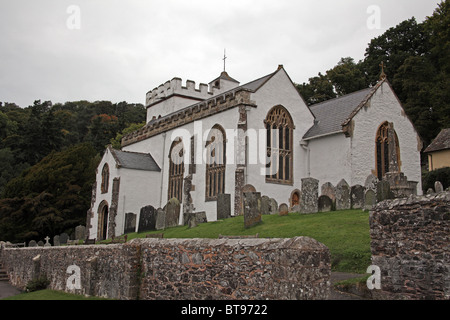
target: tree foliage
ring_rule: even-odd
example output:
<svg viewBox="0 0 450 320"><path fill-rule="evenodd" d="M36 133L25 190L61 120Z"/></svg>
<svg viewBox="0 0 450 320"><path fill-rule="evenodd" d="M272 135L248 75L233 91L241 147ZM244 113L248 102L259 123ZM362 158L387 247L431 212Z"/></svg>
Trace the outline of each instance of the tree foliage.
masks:
<svg viewBox="0 0 450 320"><path fill-rule="evenodd" d="M114 104L108 101L89 102L85 101L69 102L54 105L49 101L42 102L38 100L31 106L23 108L11 103L0 103L0 234L1 240L18 241L27 241L33 238L37 239L67 231L81 224L85 224L86 213L89 208L96 167L102 153L107 145L124 129L135 123L143 123L146 116L145 108L139 104L129 104L125 102Z"/></svg>
<svg viewBox="0 0 450 320"><path fill-rule="evenodd" d="M408 19L389 29L381 35L371 40L366 50L364 59L356 63L351 57L341 58L337 65L323 74L319 73L317 77L310 78L309 82L296 86L308 105L310 105L347 94L375 85L380 80L381 68L380 63L384 63L384 70L407 114L415 126L423 140L425 146L429 144L441 129L450 127L450 0L445 0L440 3L432 15L426 18L424 22L418 24L415 18Z"/></svg>

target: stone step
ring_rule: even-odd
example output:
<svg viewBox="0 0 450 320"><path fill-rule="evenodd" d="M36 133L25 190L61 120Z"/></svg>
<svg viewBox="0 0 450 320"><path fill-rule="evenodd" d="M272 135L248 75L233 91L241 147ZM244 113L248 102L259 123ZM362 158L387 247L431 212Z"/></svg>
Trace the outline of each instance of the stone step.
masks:
<svg viewBox="0 0 450 320"><path fill-rule="evenodd" d="M0 281L9 281L9 278L7 274L5 269L4 269L2 264L0 262Z"/></svg>

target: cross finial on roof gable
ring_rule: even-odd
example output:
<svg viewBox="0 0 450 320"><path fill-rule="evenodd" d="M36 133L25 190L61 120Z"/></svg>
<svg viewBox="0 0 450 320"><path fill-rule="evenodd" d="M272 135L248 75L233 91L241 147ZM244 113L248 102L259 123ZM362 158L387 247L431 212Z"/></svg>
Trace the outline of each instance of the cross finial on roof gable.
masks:
<svg viewBox="0 0 450 320"><path fill-rule="evenodd" d="M224 65L224 72L226 72L226 60L227 58L226 53L226 49L224 49L224 59L223 57Z"/></svg>
<svg viewBox="0 0 450 320"><path fill-rule="evenodd" d="M381 67L381 71L380 80L384 80L387 77L384 71L384 67L385 67L383 60L379 66Z"/></svg>

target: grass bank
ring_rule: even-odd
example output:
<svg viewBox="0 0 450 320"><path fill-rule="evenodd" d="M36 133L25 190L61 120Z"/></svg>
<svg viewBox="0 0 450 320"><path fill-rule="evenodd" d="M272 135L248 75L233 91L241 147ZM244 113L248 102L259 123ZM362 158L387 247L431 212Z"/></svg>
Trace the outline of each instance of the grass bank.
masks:
<svg viewBox="0 0 450 320"><path fill-rule="evenodd" d="M344 210L308 215L301 215L297 213L292 213L287 216L271 215L264 215L261 224L249 229L244 228L243 216L235 217L220 221L203 224L191 229L185 226L170 228L163 231L165 238L218 238L219 234L226 235L253 235L258 233L260 238L289 238L297 236L307 236L315 239L324 244L330 249L332 260L332 271L365 273L367 268L371 263L369 223L369 213L361 210ZM163 232L161 231L152 231L154 232L134 233L128 235L128 239L142 238L149 234Z"/></svg>

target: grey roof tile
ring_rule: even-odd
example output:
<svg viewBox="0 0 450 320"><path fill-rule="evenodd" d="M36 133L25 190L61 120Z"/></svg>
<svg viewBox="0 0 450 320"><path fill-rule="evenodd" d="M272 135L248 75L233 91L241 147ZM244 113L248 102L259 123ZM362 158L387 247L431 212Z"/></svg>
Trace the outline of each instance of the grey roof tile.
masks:
<svg viewBox="0 0 450 320"><path fill-rule="evenodd" d="M150 154L139 153L122 151L110 148L111 152L113 155L119 167L130 169L149 171L160 172L161 169Z"/></svg>
<svg viewBox="0 0 450 320"><path fill-rule="evenodd" d="M373 88L368 88L344 96L313 105L309 107L315 118L315 123L306 133L303 138L308 139L338 132L342 132L342 125L358 107L366 98L366 97L372 93Z"/></svg>

